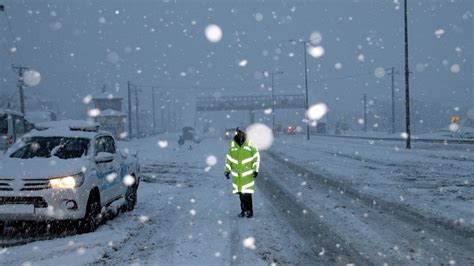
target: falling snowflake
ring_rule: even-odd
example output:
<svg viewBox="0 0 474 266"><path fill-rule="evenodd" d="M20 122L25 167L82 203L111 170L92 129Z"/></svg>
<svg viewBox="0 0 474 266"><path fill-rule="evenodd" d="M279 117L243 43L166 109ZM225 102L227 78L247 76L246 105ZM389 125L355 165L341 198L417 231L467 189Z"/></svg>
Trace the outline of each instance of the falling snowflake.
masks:
<svg viewBox="0 0 474 266"><path fill-rule="evenodd" d="M31 86L35 86L39 84L41 80L41 75L38 71L34 70L28 70L24 72L23 76L23 80L26 85Z"/></svg>
<svg viewBox="0 0 474 266"><path fill-rule="evenodd" d="M326 249L322 248L321 252L318 253L319 256L324 256L325 252L325 250Z"/></svg>
<svg viewBox="0 0 474 266"><path fill-rule="evenodd" d="M311 46L307 48L308 53L313 57L315 58L319 58L324 55L325 51L323 47L321 46Z"/></svg>
<svg viewBox="0 0 474 266"><path fill-rule="evenodd" d="M242 60L239 62L239 66L244 67L247 65L248 61L246 60Z"/></svg>
<svg viewBox="0 0 474 266"><path fill-rule="evenodd" d="M455 123L451 123L449 127L450 131L454 132L458 132L459 130L459 125Z"/></svg>
<svg viewBox="0 0 474 266"><path fill-rule="evenodd" d="M92 95L88 94L90 95L86 95L83 99L83 103L85 104L89 104L92 100L93 96L92 98Z"/></svg>
<svg viewBox="0 0 474 266"><path fill-rule="evenodd" d="M217 25L213 24L211 24L207 26L205 30L205 35L208 40L213 43L215 43L219 42L222 38L222 32L221 28Z"/></svg>
<svg viewBox="0 0 474 266"><path fill-rule="evenodd" d="M88 112L88 116L93 118L99 116L101 114L101 110L97 108L92 108L94 109L90 109Z"/></svg>
<svg viewBox="0 0 474 266"><path fill-rule="evenodd" d="M131 186L135 184L135 177L134 177L131 175L126 175L123 180L123 184L127 186Z"/></svg>
<svg viewBox="0 0 474 266"><path fill-rule="evenodd" d="M450 68L451 72L455 73L459 73L461 69L459 64L453 64Z"/></svg>
<svg viewBox="0 0 474 266"><path fill-rule="evenodd" d="M150 220L148 216L144 215L140 215L138 218L141 223L146 223Z"/></svg>
<svg viewBox="0 0 474 266"><path fill-rule="evenodd" d="M307 118L312 121L316 121L319 120L327 113L328 109L327 105L324 103L317 103L309 108L307 112Z"/></svg>
<svg viewBox="0 0 474 266"><path fill-rule="evenodd" d="M216 156L212 155L211 155L206 158L206 162L208 166L212 166L216 165L217 161L217 160Z"/></svg>
<svg viewBox="0 0 474 266"><path fill-rule="evenodd" d="M386 72L384 68L382 67L377 67L374 71L374 75L378 78L383 78L386 74Z"/></svg>
<svg viewBox="0 0 474 266"><path fill-rule="evenodd" d="M243 240L243 245L245 248L252 249L252 250L256 249L255 242L255 238L253 237L248 237Z"/></svg>
<svg viewBox="0 0 474 266"><path fill-rule="evenodd" d="M322 35L319 31L315 31L311 33L309 39L310 43L314 46L318 46L322 41Z"/></svg>
<svg viewBox="0 0 474 266"><path fill-rule="evenodd" d="M443 29L439 29L434 32L434 33L437 38L441 38L443 34L444 35L445 34L445 30Z"/></svg>
<svg viewBox="0 0 474 266"><path fill-rule="evenodd" d="M157 143L160 148L162 148L162 149L167 147L168 146L168 142L165 140L159 140L161 141L157 141L159 142Z"/></svg>
<svg viewBox="0 0 474 266"><path fill-rule="evenodd" d="M269 149L273 142L273 134L271 129L267 126L263 124L259 123L254 123L256 124L250 125L247 129L247 133L248 137L260 150L264 150Z"/></svg>

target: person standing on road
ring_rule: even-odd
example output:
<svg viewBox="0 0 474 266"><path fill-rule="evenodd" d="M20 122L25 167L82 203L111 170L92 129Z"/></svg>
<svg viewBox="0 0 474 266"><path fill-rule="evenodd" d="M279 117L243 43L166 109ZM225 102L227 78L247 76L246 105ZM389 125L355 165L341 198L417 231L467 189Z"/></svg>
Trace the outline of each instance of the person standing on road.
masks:
<svg viewBox="0 0 474 266"><path fill-rule="evenodd" d="M253 211L252 194L254 193L255 179L258 176L260 160L260 156L257 147L247 139L247 134L238 128L237 127L235 135L229 146L226 158L225 175L228 180L232 174L232 184L233 188L232 192L235 194L239 194L241 205L241 213L237 216L250 218L253 217Z"/></svg>

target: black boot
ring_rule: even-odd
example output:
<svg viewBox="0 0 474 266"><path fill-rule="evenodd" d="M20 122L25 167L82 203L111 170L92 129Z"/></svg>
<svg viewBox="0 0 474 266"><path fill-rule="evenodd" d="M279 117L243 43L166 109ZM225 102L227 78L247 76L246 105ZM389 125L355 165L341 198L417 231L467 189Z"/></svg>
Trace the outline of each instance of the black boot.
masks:
<svg viewBox="0 0 474 266"><path fill-rule="evenodd" d="M240 211L242 212L238 214L238 217L243 218L241 217L245 217L245 212L244 211Z"/></svg>
<svg viewBox="0 0 474 266"><path fill-rule="evenodd" d="M252 218L253 216L253 211L247 211L246 214L246 218Z"/></svg>

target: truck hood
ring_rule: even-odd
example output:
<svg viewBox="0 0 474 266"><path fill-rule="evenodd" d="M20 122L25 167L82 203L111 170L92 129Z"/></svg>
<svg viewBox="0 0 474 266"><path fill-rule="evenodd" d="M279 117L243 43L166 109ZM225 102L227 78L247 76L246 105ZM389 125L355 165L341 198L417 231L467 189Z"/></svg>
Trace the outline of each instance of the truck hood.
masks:
<svg viewBox="0 0 474 266"><path fill-rule="evenodd" d="M55 157L49 158L39 158L25 159L9 158L7 157L0 160L0 178L27 179L44 178L59 177L76 174L80 172L85 168L89 168L91 162L87 158L71 159L63 160Z"/></svg>

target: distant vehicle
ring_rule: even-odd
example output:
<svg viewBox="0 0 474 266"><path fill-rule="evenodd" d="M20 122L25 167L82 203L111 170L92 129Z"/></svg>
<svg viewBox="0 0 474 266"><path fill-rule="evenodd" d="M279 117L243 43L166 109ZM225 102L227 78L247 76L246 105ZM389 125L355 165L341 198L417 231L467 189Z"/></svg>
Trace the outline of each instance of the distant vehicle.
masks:
<svg viewBox="0 0 474 266"><path fill-rule="evenodd" d="M0 159L0 233L2 233L6 222L17 221L73 221L77 222L78 233L93 232L100 225L101 217L106 211L119 210L129 211L134 209L137 201L137 191L139 184L139 166L135 156L128 155L118 150L114 137L110 133L98 130L98 124L85 121L58 121L57 123L49 122L40 126L40 130L35 130L25 135L8 150L4 158Z"/></svg>
<svg viewBox="0 0 474 266"><path fill-rule="evenodd" d="M226 128L224 132L224 135L225 139L231 139L235 136L236 130L235 128Z"/></svg>
<svg viewBox="0 0 474 266"><path fill-rule="evenodd" d="M179 136L178 143L180 145L184 145L186 140L190 141L192 141L195 143L199 143L200 141L195 133L195 131L193 127L183 127L181 136Z"/></svg>
<svg viewBox="0 0 474 266"><path fill-rule="evenodd" d="M291 125L288 125L285 129L285 134L290 135L297 133L296 132L296 127L294 127L294 126L290 124Z"/></svg>
<svg viewBox="0 0 474 266"><path fill-rule="evenodd" d="M183 127L182 132L182 138L185 140L193 140L194 138L194 128L190 127Z"/></svg>
<svg viewBox="0 0 474 266"><path fill-rule="evenodd" d="M5 109L0 109L0 150L5 150L9 148L18 139L24 134L31 129L30 124L25 120L23 115L16 111Z"/></svg>

